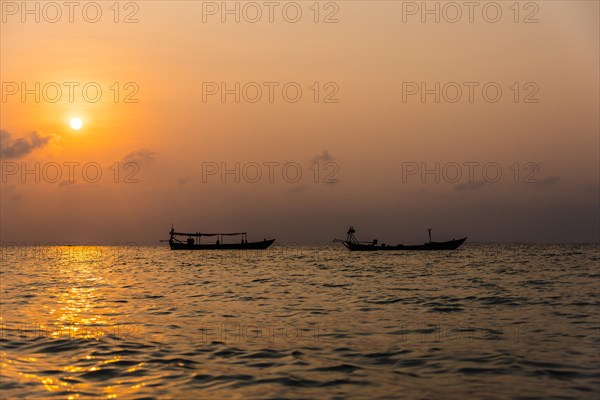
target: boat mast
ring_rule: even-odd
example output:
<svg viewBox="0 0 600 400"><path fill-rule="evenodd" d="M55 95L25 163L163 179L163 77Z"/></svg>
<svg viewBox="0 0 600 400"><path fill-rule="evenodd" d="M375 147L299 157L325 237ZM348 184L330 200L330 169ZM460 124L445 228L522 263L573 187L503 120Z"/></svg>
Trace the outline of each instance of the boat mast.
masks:
<svg viewBox="0 0 600 400"><path fill-rule="evenodd" d="M347 233L347 242L353 243L357 243L358 242L355 237L354 235L355 231L352 225L350 227Z"/></svg>

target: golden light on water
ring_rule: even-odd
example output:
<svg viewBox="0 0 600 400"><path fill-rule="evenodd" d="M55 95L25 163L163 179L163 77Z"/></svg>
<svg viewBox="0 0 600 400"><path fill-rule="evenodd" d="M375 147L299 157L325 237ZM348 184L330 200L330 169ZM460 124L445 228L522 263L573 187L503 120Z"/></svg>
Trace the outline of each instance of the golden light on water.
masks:
<svg viewBox="0 0 600 400"><path fill-rule="evenodd" d="M109 249L98 246L58 246L42 248L31 249L33 258L45 258L52 264L50 270L54 276L64 278L66 286L61 286L51 289L45 293L48 303L43 305L42 309L27 315L28 320L39 321L31 324L4 324L4 318L0 316L0 338L17 339L21 342L43 345L49 341L65 347L74 346L82 341L93 342L122 343L124 335L129 335L131 330L128 326L121 326L118 320L107 316L118 314L118 310L114 308L112 301L119 298L117 293L103 291L98 287L111 286L110 274L102 273L98 266L100 262L112 258L112 253ZM26 382L37 381L49 392L65 391L71 393L67 398L74 399L79 397L79 393L92 390L90 384L76 381L81 373L104 374L106 369L118 368L110 365L122 361L121 355L115 355L108 359L101 360L90 354L84 356L84 365L77 365L78 361L60 367L55 376L31 371L21 372L21 366L44 362L37 357L20 357L14 360L7 357L8 353L3 350L0 354L2 361L0 365L4 374L14 379ZM145 386L140 378L130 378L129 381L104 388L105 398L116 398L133 394ZM143 368L144 363L140 362L127 367L127 373L133 373ZM53 367L48 365L45 371L52 371Z"/></svg>

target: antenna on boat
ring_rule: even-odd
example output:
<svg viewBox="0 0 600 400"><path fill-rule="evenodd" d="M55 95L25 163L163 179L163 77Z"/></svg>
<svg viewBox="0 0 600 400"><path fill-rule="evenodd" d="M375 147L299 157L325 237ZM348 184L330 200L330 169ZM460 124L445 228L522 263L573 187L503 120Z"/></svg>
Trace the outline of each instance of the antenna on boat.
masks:
<svg viewBox="0 0 600 400"><path fill-rule="evenodd" d="M355 231L353 227L354 226L350 226L350 227L347 233L347 237L346 242L357 242L357 241L354 235Z"/></svg>
<svg viewBox="0 0 600 400"><path fill-rule="evenodd" d="M428 228L429 240L430 244L432 242L431 237L431 233L432 229L430 228Z"/></svg>

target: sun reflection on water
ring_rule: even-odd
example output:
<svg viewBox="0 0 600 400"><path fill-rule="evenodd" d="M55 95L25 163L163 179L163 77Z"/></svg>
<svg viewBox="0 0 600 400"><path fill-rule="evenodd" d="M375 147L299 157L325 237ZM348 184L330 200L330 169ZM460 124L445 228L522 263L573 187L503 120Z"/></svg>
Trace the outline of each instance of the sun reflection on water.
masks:
<svg viewBox="0 0 600 400"><path fill-rule="evenodd" d="M104 343L111 338L110 346L118 345L123 329L115 318L120 312L114 307L117 294L106 289L112 286L110 271L104 267L113 255L110 249L95 248L91 250L89 246L55 246L48 248L30 247L23 258L31 263L28 267L33 269L38 276L45 275L46 280L52 283L44 287L36 288L28 287L24 276L22 284L36 294L31 295L34 299L29 307L21 307L20 314L11 314L11 307L3 307L0 322L2 329L0 338L16 341L20 345L36 345L41 354L56 346L56 350L85 348L93 343ZM0 351L0 363L4 377L24 382L38 381L49 393L68 392L67 399L79 399L81 394L94 392L92 385L81 381L80 374L100 374L112 364L122 361L123 357L118 355L106 360L98 360L91 353L81 357L71 355L64 360L69 363L57 369L57 365L43 365L39 358L34 356L13 358L5 351ZM145 383L128 380L104 388L105 398L115 398L138 391ZM143 367L143 362L129 367L126 372L135 372ZM26 368L37 363L36 372L21 372ZM53 373L41 373L37 370Z"/></svg>
<svg viewBox="0 0 600 400"><path fill-rule="evenodd" d="M115 255L113 250L61 247L38 251L34 258L22 253L0 265L0 355L2 395L11 398L130 398L134 397L207 398L287 397L291 384L304 390L303 397L318 398L325 388L337 387L340 397L364 398L389 394L403 384L407 398L441 398L437 391L424 392L423 376L440 386L448 385L462 398L485 388L506 397L554 397L584 398L597 391L597 342L596 308L597 246L531 246L517 251L510 245L485 245L464 253L415 255L349 255L335 250L308 248L299 256L197 254L175 254L164 248L142 248L137 254ZM569 298L556 316L557 293ZM560 379L539 374L541 367ZM483 367L485 375L471 373Z"/></svg>

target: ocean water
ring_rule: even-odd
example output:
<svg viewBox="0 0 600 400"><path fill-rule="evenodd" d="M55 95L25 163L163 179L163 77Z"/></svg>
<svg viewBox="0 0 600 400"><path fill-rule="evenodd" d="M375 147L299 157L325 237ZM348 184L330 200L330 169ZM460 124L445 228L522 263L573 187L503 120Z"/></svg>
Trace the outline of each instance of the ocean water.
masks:
<svg viewBox="0 0 600 400"><path fill-rule="evenodd" d="M351 253L340 247L309 247L281 246L260 252L173 252L164 247L3 247L0 274L0 398L118 398L209 399L252 398L406 398L451 399L550 398L599 399L600 395L600 274L598 245L479 245L466 243L460 250L447 252Z"/></svg>

